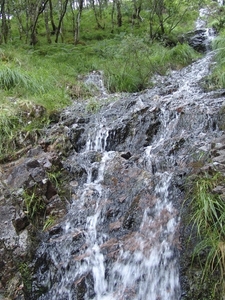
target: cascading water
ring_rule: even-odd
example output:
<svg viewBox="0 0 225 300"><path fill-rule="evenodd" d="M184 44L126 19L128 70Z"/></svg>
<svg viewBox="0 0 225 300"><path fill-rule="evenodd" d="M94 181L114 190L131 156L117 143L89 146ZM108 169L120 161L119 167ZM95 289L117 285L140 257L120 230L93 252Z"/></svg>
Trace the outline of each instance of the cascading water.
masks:
<svg viewBox="0 0 225 300"><path fill-rule="evenodd" d="M100 112L90 117L85 124L72 126L70 130L71 140L73 140L73 130L81 129L77 149L64 163L64 167L78 175L71 184L72 195L71 205L64 221L49 232L49 236L38 250L35 265L35 277L33 283L33 299L46 300L86 300L90 299L101 300L177 300L182 297L179 279L179 208L182 195L179 183L196 156L208 151L208 145L212 138L220 134L212 114L223 104L223 98L216 97L211 93L204 93L199 86L199 81L208 74L212 53L208 53L203 59L180 71L172 72L170 76L157 78L162 84L141 94L134 94L105 106ZM79 173L73 170L79 167Z"/></svg>
<svg viewBox="0 0 225 300"><path fill-rule="evenodd" d="M153 198L152 207L147 205L143 210L143 214L139 229L131 234L125 231L131 226L132 221L127 218L122 226L127 236L118 241L118 245L115 254L114 262L106 263L107 257L104 252L107 242L111 240L107 230L99 229L107 221L105 216L110 196L110 191L104 185L105 171L109 172L110 166L114 159L119 160L117 151L105 151L106 137L110 134L99 126L94 133L91 140L87 141L84 152L80 153L82 158L91 153L101 152L99 161L91 163L82 159L88 175L86 183L77 190L76 198L72 204L66 221L63 226L63 234L52 238L47 244L40 249L40 257L46 253L50 256L49 261L50 268L46 274L40 271L38 275L40 282L51 286L50 292L38 299L120 299L179 299L180 294L176 247L175 243L176 229L178 225L178 217L176 209L172 205L173 196L169 190L173 174L172 172L161 172L159 167L160 162L156 163L156 157L151 157L151 149L164 146L165 136L169 137L177 122L177 118L170 120L162 113L163 128L157 140L145 150L139 162L147 172L139 178L141 182L141 188L127 191L135 194L136 201L146 200L141 194L149 190L152 180L156 181L152 190ZM85 278L85 290L81 298L79 298L79 292L73 285L78 285ZM74 247L74 242L82 238L83 246L79 250ZM157 166L157 171L152 179L152 158ZM93 179L90 163L98 172L97 177ZM84 217L84 209L88 211ZM114 221L111 226L115 226Z"/></svg>

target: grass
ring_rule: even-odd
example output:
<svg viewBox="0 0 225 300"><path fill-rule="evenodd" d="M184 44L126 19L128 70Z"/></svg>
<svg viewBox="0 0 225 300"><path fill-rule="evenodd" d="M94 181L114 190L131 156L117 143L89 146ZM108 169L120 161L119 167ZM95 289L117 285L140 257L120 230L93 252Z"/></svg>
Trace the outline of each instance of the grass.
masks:
<svg viewBox="0 0 225 300"><path fill-rule="evenodd" d="M191 191L191 213L190 224L192 224L192 236L194 236L197 231L197 241L193 255L193 260L197 257L199 258L199 262L202 268L202 284L208 281L208 278L214 274L218 279L218 280L214 288L215 294L219 292L222 298L225 294L225 202L219 195L213 192L213 188L224 183L224 178L220 173L216 173L213 175L205 174L205 176L200 176L194 180L193 187Z"/></svg>
<svg viewBox="0 0 225 300"><path fill-rule="evenodd" d="M29 192L25 191L23 195L25 209L25 213L26 213L29 219L33 224L37 225L38 223L38 222L42 221L40 217L43 213L45 210L45 206L46 206L42 198L36 195L38 194L36 192L34 188L34 192L30 194Z"/></svg>
<svg viewBox="0 0 225 300"><path fill-rule="evenodd" d="M28 263L26 262L21 262L18 264L18 268L21 275L24 287L23 287L26 292L31 292L32 286L32 276L30 267Z"/></svg>
<svg viewBox="0 0 225 300"><path fill-rule="evenodd" d="M103 46L99 52L103 58L100 68L103 69L105 76L105 84L109 91L114 92L134 92L143 90L147 88L151 87L151 77L156 73L164 76L169 69L179 69L189 64L194 60L198 58L199 56L191 47L185 44L179 44L174 48L164 48L161 44L157 43L150 45L143 39L141 39L132 35L133 36L127 36L121 40L119 44L115 44L105 48Z"/></svg>
<svg viewBox="0 0 225 300"><path fill-rule="evenodd" d="M205 83L205 88L209 90L213 90L223 88L225 88L225 30L222 30L219 35L213 42L213 49L215 52L215 65L212 69L212 73L206 78Z"/></svg>
<svg viewBox="0 0 225 300"><path fill-rule="evenodd" d="M47 230L55 224L56 220L53 216L48 216L50 217L47 217L44 223L43 227L43 231Z"/></svg>

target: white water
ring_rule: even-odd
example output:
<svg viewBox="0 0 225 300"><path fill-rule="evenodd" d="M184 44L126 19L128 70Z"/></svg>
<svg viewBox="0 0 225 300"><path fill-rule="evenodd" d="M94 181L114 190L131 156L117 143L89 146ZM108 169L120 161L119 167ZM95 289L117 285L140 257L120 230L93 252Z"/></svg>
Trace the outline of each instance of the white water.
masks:
<svg viewBox="0 0 225 300"><path fill-rule="evenodd" d="M109 132L107 128L102 124L100 122L97 132L95 130L94 136L92 136L90 135L88 140L86 144L86 151L92 151L90 150L98 151L102 152L105 151L106 145L106 141L108 137Z"/></svg>
<svg viewBox="0 0 225 300"><path fill-rule="evenodd" d="M155 188L155 195L157 203L154 208L154 213L150 208L146 208L140 228L140 231L132 236L129 242L134 244L134 251L126 250L126 245L121 245L120 252L116 261L108 273L107 280L105 278L104 256L101 252L101 244L106 237L97 231L97 225L101 220L101 205L103 205L101 181L103 180L105 166L106 162L114 157L114 152L104 152L102 160L100 165L98 178L92 183L87 184L88 188L92 187L99 192L99 199L102 203L96 202L94 214L88 217L86 223L86 239L88 247L86 252L88 256L87 260L87 265L83 271L87 272L87 268L92 270L94 282L95 300L117 300L121 299L148 300L169 300L176 300L180 298L179 275L177 261L177 256L173 243L175 239L176 231L179 222L176 211L173 207L169 194L168 188L171 184L172 173L155 173L158 183ZM165 137L169 138L177 122L177 118L171 121L165 113L162 117L164 124L164 128L161 136L155 145L147 147L143 158L151 165L151 148L162 146L165 141ZM92 142L88 140L86 149L93 150L103 151L103 147L99 147L99 145L106 145L106 137L108 133L102 129L101 123L98 130L94 133L96 138L92 137ZM94 145L90 149L90 145Z"/></svg>
<svg viewBox="0 0 225 300"><path fill-rule="evenodd" d="M139 233L134 235L133 240L135 250L132 252L122 248L118 259L113 266L110 274L109 285L109 293L103 298L99 294L99 299L107 299L113 300L120 299L125 299L125 294L128 299L146 300L149 299L155 300L160 299L164 300L169 299L179 299L180 295L178 269L173 245L171 243L176 233L177 221L176 214L172 205L168 198L168 188L171 178L171 174L164 173L159 175L159 182L154 192L158 195L157 204L154 211L154 219L150 207L145 210ZM169 221L163 222L164 215L169 214ZM136 286L138 281L138 289ZM117 286L116 290L113 289Z"/></svg>

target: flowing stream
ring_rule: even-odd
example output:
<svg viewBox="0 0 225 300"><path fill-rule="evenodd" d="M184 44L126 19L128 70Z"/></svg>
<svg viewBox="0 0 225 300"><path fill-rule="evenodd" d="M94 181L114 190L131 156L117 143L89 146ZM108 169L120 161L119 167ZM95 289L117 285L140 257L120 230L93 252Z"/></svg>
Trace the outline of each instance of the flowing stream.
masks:
<svg viewBox="0 0 225 300"><path fill-rule="evenodd" d="M224 102L223 94L205 93L200 86L201 79L209 73L213 52L208 52L205 57L180 71L174 71L167 77L159 76L155 79L157 83L156 87L143 93L122 96L117 100L106 105L97 113L90 116L81 118L68 129L72 140L76 138L76 151L64 162L64 166L76 175L71 185L73 190L69 211L64 221L50 231L49 235L38 250L35 265L36 271L33 288L36 299L43 300L74 300L78 299L113 300L179 300L182 296L179 274L179 212L183 197L183 179L194 162L207 153L211 140L220 134L215 115ZM64 119L73 114L80 113L75 105L64 112Z"/></svg>

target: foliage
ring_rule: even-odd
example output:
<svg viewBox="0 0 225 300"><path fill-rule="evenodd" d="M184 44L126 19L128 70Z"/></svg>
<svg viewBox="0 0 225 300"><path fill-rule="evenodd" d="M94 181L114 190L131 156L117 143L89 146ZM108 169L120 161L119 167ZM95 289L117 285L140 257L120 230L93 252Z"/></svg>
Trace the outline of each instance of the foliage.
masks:
<svg viewBox="0 0 225 300"><path fill-rule="evenodd" d="M47 172L47 175L50 181L56 188L57 189L59 189L59 184L61 175L61 171L52 171L50 172L51 171Z"/></svg>
<svg viewBox="0 0 225 300"><path fill-rule="evenodd" d="M209 26L215 29L217 33L224 30L225 24L225 16L224 18L225 7L223 6L217 6L216 3L211 3L212 9L214 12L210 18L209 19Z"/></svg>
<svg viewBox="0 0 225 300"><path fill-rule="evenodd" d="M153 74L158 73L164 76L169 69L178 69L188 64L198 57L195 51L189 46L185 44L184 45L178 44L175 48L169 49L164 48L163 46L157 43L150 45L143 39L131 35L123 37L119 44L115 44L105 48L101 47L101 54L105 59L102 68L104 70L105 80L105 84L109 91L114 92L124 91L125 92L133 92L140 91L152 85L150 80Z"/></svg>
<svg viewBox="0 0 225 300"><path fill-rule="evenodd" d="M21 274L23 282L24 288L26 292L30 293L32 288L32 277L31 270L29 266L26 262L22 262L20 263L18 268Z"/></svg>
<svg viewBox="0 0 225 300"><path fill-rule="evenodd" d="M48 216L50 217L46 218L43 228L43 232L44 231L48 229L52 226L53 226L56 220L55 219L53 216Z"/></svg>
<svg viewBox="0 0 225 300"><path fill-rule="evenodd" d="M13 97L6 97L3 92L2 100L0 107L1 108L0 115L0 159L3 160L8 157L8 158L13 157L16 152L27 145L36 141L39 135L39 131L48 121L48 117L43 106L37 105L30 101L22 100L17 99Z"/></svg>
<svg viewBox="0 0 225 300"><path fill-rule="evenodd" d="M37 217L44 214L43 213L45 209L45 204L42 198L36 194L35 189L34 187L34 191L31 195L29 192L25 191L23 196L25 208L25 211L28 217L32 222L34 225L36 222L36 218L40 219Z"/></svg>
<svg viewBox="0 0 225 300"><path fill-rule="evenodd" d="M0 31L0 43L9 43L9 41L15 45L21 42L35 46L45 43L52 44L53 41L56 42L79 44L92 40L100 41L113 36L121 32L131 32L142 36L147 34L149 39L161 39L165 35L171 34L178 26L182 27L182 31L192 29L197 15L198 6L208 1L182 0L148 0L128 1L122 2L121 0L115 1L99 1L98 4L92 1L87 2L84 6L84 1L80 0L72 4L67 0L51 1L44 1L28 2L28 3L8 1L7 8L3 6L1 11L2 15ZM10 14L12 17L8 18Z"/></svg>
<svg viewBox="0 0 225 300"><path fill-rule="evenodd" d="M0 69L0 85L1 89L9 90L12 88L13 88L18 85L27 86L29 85L29 78L25 76L22 75L18 70L9 68L4 66L4 67Z"/></svg>
<svg viewBox="0 0 225 300"><path fill-rule="evenodd" d="M220 36L219 36L214 40L213 45L213 50L215 51L215 55L216 65L213 69L211 74L207 77L204 83L206 89L211 90L219 88L224 88L225 86L225 37L225 32L221 32Z"/></svg>
<svg viewBox="0 0 225 300"><path fill-rule="evenodd" d="M224 178L220 173L216 173L213 175L205 174L205 176L199 176L193 180L193 187L191 191L191 213L190 224L192 224L192 237L197 231L197 243L194 250L193 258L198 257L203 270L202 283L209 280L207 279L213 274L218 274L218 281L214 291L224 294L225 282L225 204L224 200L217 194L213 192L213 188L224 183Z"/></svg>

